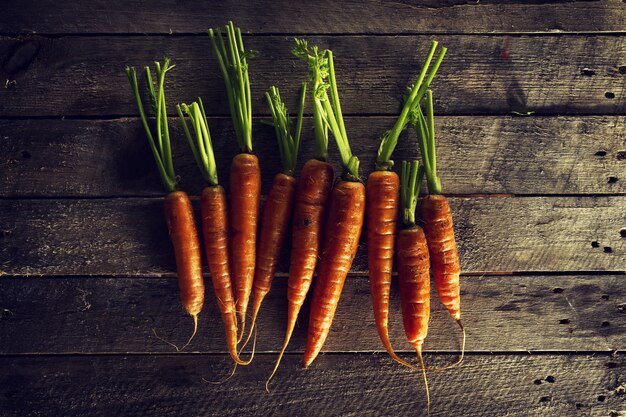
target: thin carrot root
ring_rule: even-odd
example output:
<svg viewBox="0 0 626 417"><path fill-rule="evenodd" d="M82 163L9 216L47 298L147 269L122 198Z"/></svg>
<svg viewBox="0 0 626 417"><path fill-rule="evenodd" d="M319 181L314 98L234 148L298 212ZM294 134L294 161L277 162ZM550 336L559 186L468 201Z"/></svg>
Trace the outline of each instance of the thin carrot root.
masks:
<svg viewBox="0 0 626 417"><path fill-rule="evenodd" d="M425 388L427 401L427 414L429 417L430 413L430 400L429 389L424 361L423 359L421 346L420 346L416 348L416 349L419 361L421 366L423 379L425 384Z"/></svg>
<svg viewBox="0 0 626 417"><path fill-rule="evenodd" d="M460 327L462 332L461 355L459 359L453 364L442 367L430 368L426 368L426 371L431 372L438 372L447 370L452 369L458 366L463 362L464 358L465 348L466 336L466 332L464 327L460 319L456 321Z"/></svg>
<svg viewBox="0 0 626 417"><path fill-rule="evenodd" d="M254 334L256 339L257 329L255 328L256 320L259 311L262 300L262 299L258 300L258 302L255 298L255 302L253 310L253 314L251 319L252 323L248 336L242 346L239 352L240 355L249 342L251 337L254 331ZM237 342L239 343L242 341L240 340Z"/></svg>
<svg viewBox="0 0 626 417"><path fill-rule="evenodd" d="M192 334L185 344L181 347L180 348L175 344L169 341L158 335L155 329L153 327L152 331L156 338L169 345L175 348L177 352L180 352L186 348L190 343L195 336L197 332L198 324L198 314L194 314L192 315L191 315L194 321L194 328Z"/></svg>
<svg viewBox="0 0 626 417"><path fill-rule="evenodd" d="M283 356L288 344L289 343L285 343L282 348L279 354L279 356L271 373L267 380L266 379L265 388L266 392L270 393L269 386L269 384L274 376L278 369Z"/></svg>
<svg viewBox="0 0 626 417"><path fill-rule="evenodd" d="M238 365L239 364L235 363L233 368L231 372L227 377L222 380L218 381L210 381L203 377L202 380L207 383L215 385L219 385L224 383L231 379L234 375L236 371Z"/></svg>
<svg viewBox="0 0 626 417"><path fill-rule="evenodd" d="M250 364L252 361L254 357L256 347L257 335L257 331L256 329L254 330L254 334L253 345L251 355L249 359L240 364L244 366ZM250 337L248 337L248 338L244 344L241 348L238 353L240 356L249 341Z"/></svg>
<svg viewBox="0 0 626 417"><path fill-rule="evenodd" d="M240 324L241 324L241 327L240 332L237 337L237 344L241 343L242 340L245 332L246 322L244 319ZM247 344L247 341L246 342Z"/></svg>

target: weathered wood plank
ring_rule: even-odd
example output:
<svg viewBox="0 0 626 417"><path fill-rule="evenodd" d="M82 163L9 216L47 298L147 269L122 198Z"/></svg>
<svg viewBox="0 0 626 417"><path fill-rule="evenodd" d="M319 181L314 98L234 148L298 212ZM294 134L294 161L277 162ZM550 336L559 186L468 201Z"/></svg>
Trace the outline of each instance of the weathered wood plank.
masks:
<svg viewBox="0 0 626 417"><path fill-rule="evenodd" d="M0 200L0 240L0 274L19 275L157 275L174 272L174 260L163 217L161 199L127 199L82 200ZM622 233L626 226L625 197L540 197L496 198L451 198L463 270L467 272L500 271L573 271L582 270L623 271L626 264L626 241ZM353 272L366 271L366 252L363 241L353 265ZM286 271L287 258L283 256L280 271Z"/></svg>
<svg viewBox="0 0 626 417"><path fill-rule="evenodd" d="M151 1L149 8L142 4L131 4L121 1L62 2L30 1L9 1L3 8L3 18L0 24L0 33L45 33L49 34L88 33L202 33L209 27L225 24L226 19L232 19L245 30L255 33L388 33L475 33L551 31L555 32L584 31L623 31L626 24L626 13L620 1L533 1L481 2L421 0L408 2L346 1L338 2L322 1L304 10L300 4L284 0L269 2L245 2L225 1L195 4L191 7L183 7L177 2L170 0Z"/></svg>
<svg viewBox="0 0 626 417"><path fill-rule="evenodd" d="M166 356L42 357L0 357L0 396L0 411L5 416L109 416L113 415L170 416L188 415L223 416L259 415L266 416L298 415L307 416L389 416L425 414L426 403L420 378L415 372L391 362L383 355L322 355L307 371L299 371L299 357L287 356L272 385L271 394L266 393L263 385L273 365L274 355L260 355L251 366L238 368L235 378L216 386L205 381L223 378L231 367L228 357L187 355ZM477 355L469 357L461 368L429 375L432 416L572 416L576 415L619 416L624 408L625 355L537 355L503 356ZM431 365L442 365L449 362L450 356L429 355L425 358Z"/></svg>
<svg viewBox="0 0 626 417"><path fill-rule="evenodd" d="M626 168L626 119L622 116L594 117L458 117L444 116L437 119L440 173L446 192L455 194L488 193L541 194L614 194L626 192L626 182L620 175ZM120 119L111 121L75 120L0 120L0 152L7 160L0 165L0 197L69 197L160 196L164 192L140 123L138 119ZM394 123L393 117L349 117L346 121L351 137L353 151L361 158L364 177L372 169L378 147L377 138ZM175 163L183 188L198 195L204 183L184 140L177 119L172 119ZM227 188L230 159L237 152L230 118L215 118L210 120L213 139L218 159L218 171ZM254 132L256 147L263 169L263 188L266 193L280 164L273 129L258 123ZM414 132L410 132L400 143L396 152L397 159L417 156ZM306 120L300 158L302 162L312 155L311 120ZM335 147L331 153L335 163L336 173L340 172Z"/></svg>
<svg viewBox="0 0 626 417"><path fill-rule="evenodd" d="M623 113L626 109L626 97L623 93L626 64L620 57L626 56L626 38L611 36L459 36L443 35L436 38L450 50L434 84L437 114L506 114L512 111L557 114L575 113L594 114ZM227 114L226 94L207 36L177 37L96 37L30 38L23 39L0 38L0 60L4 62L0 75L7 80L7 88L0 89L0 116L65 116L136 115L137 111L123 69L126 64L143 66L165 55L171 56L178 67L168 75L167 89L171 113L176 102L193 100L198 95L203 97L210 114ZM308 37L311 42L333 50L343 109L346 114L397 114L406 85L413 80L433 36L376 37L350 36L333 37ZM247 47L260 51L250 65L254 114L268 113L262 94L272 83L283 89L287 97L294 97L299 84L306 76L305 64L291 56L293 41L290 36L247 37Z"/></svg>
<svg viewBox="0 0 626 417"><path fill-rule="evenodd" d="M182 343L189 335L191 321L179 305L176 279L170 278L60 278L5 279L0 280L0 337L3 341L0 347L0 354L79 353L168 353L174 350L154 336L152 328L168 340ZM613 351L626 349L626 290L623 285L624 276L464 276L462 287L463 320L467 329L467 352L555 351ZM370 352L383 351L373 320L368 278L351 275L346 283L330 335L324 347L324 352ZM278 277L265 301L258 324L257 352L275 352L280 348L286 324L286 277ZM211 285L207 285L205 308L200 317L200 330L187 351L207 353L226 353L222 325ZM458 352L460 337L456 326L433 292L432 317L425 352ZM393 283L390 334L397 351L413 352L403 333L397 288ZM308 318L308 302L303 310L288 352L303 352Z"/></svg>

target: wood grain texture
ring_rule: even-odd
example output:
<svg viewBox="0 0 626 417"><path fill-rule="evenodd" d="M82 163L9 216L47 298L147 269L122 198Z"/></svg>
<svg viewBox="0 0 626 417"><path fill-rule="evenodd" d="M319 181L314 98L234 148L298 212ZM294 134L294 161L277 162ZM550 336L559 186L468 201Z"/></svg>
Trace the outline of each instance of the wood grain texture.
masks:
<svg viewBox="0 0 626 417"><path fill-rule="evenodd" d="M62 2L29 0L25 1L9 1L3 8L4 19L0 23L0 33L44 33L48 34L89 33L203 33L209 27L221 25L231 18L246 31L257 33L388 33L478 33L515 32L624 31L626 24L626 13L620 1L510 1L504 2L452 0L442 1L431 0L378 2L373 0L336 2L328 0L315 2L305 10L301 4L284 0L269 2L255 2L239 3L235 1L206 2L194 3L192 7L170 0L150 1L150 7L121 1Z"/></svg>
<svg viewBox="0 0 626 417"><path fill-rule="evenodd" d="M436 119L440 175L446 192L454 194L488 193L539 194L611 194L626 193L626 178L621 178L626 169L626 118L622 116L592 117L465 117L443 116ZM0 152L6 159L0 162L0 197L85 197L162 196L163 188L139 119L109 120L0 120ZM351 133L352 150L360 157L364 178L372 169L378 147L378 138L395 123L393 117L348 117L345 124ZM188 148L177 119L171 119L175 167L184 189L198 196L205 184ZM238 151L230 118L211 118L210 126L218 163L218 173L224 186L228 187L227 175L231 158ZM280 168L274 129L260 124L257 118L253 136L263 172L263 191L267 193L273 176ZM411 130L401 140L395 153L397 161L417 156L416 134ZM312 153L312 119L304 122L304 133L299 159L304 162ZM331 156L337 173L341 172L337 152L333 150Z"/></svg>
<svg viewBox="0 0 626 417"><path fill-rule="evenodd" d="M0 354L137 353L173 353L173 348L155 337L151 329L157 329L159 336L181 344L191 332L191 320L181 308L175 280L170 278L76 278L0 279L0 336L3 341ZM462 298L463 320L467 329L467 352L612 351L626 349L626 290L622 284L625 276L471 276L462 278ZM346 281L331 332L322 352L384 352L376 331L367 277L351 276ZM286 277L277 278L263 305L257 325L258 333L257 352L277 352L285 330L287 309ZM210 282L206 279L207 288L205 307L201 313L199 332L186 351L208 353L226 353L223 328ZM425 345L425 352L458 352L460 337L457 327L449 317L433 290L430 330ZM395 278L391 294L390 335L395 351L413 352L403 332L397 286ZM288 351L302 353L305 344L309 305L307 300Z"/></svg>
<svg viewBox="0 0 626 417"><path fill-rule="evenodd" d="M286 356L268 395L262 386L273 365L274 355L260 355L251 366L238 368L236 376L227 383L215 386L204 381L222 379L232 366L227 356L169 355L165 356L45 357L0 357L0 397L0 411L6 417L41 416L89 416L134 415L165 417L182 415L225 416L259 415L266 416L300 415L305 416L382 416L421 415L426 406L419 377L415 372L391 362L386 355L324 355L307 371L300 370L299 356ZM619 355L608 355L519 355L471 355L459 369L429 375L432 416L572 416L585 415L602 416L619 415L624 408L625 358ZM450 356L424 355L427 364L442 365L450 361Z"/></svg>
<svg viewBox="0 0 626 417"><path fill-rule="evenodd" d="M54 200L0 200L0 275L152 275L171 274L175 270L173 256L162 212L162 199L124 199ZM507 271L623 271L626 264L626 240L620 234L626 226L626 197L550 197L489 198L451 198L451 204L463 272ZM366 250L362 241L352 268L352 272L365 272L367 267ZM285 250L278 271L286 272L287 259Z"/></svg>
<svg viewBox="0 0 626 417"><path fill-rule="evenodd" d="M125 64L143 66L169 55L177 67L169 73L166 85L170 114L175 115L173 104L202 96L209 114L226 115L228 107L223 83L207 36L173 37L114 37L108 36L44 38L35 36L24 38L0 37L0 76L8 81L5 88L0 89L0 116L121 116L136 115L137 111L124 70ZM543 114L622 114L626 109L624 90L626 73L626 37L606 36L464 36L442 35L436 37L449 51L434 84L436 114L508 114L513 111ZM386 36L376 37L354 36L307 36L309 42L333 49L342 106L345 114L397 114L407 85L415 79L433 36ZM260 52L249 64L254 115L269 113L262 94L273 84L277 85L285 97L296 97L301 82L306 76L306 65L290 55L295 42L291 36L246 37L246 47Z"/></svg>

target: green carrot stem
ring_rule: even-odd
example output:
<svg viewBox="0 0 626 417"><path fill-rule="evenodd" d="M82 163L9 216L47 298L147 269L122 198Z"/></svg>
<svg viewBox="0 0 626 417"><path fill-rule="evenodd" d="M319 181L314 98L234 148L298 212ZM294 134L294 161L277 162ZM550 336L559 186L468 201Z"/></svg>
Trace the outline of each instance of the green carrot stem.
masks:
<svg viewBox="0 0 626 417"><path fill-rule="evenodd" d="M202 100L198 97L198 101L188 105L184 104L177 105L177 109L187 141L192 151L195 160L202 173L203 177L210 185L215 186L219 184L214 152L212 144L208 121L202 104ZM194 136L189 129L183 113L188 116L193 128Z"/></svg>
<svg viewBox="0 0 626 417"><path fill-rule="evenodd" d="M314 158L322 161L326 161L328 157L328 125L324 121L324 107L323 109L324 92L329 86L324 81L328 74L328 62L326 49L320 52L317 46L308 47L308 43L306 40L295 38L296 46L292 51L294 55L302 60L307 62L309 81L312 85L313 110L314 132L314 145L313 154Z"/></svg>
<svg viewBox="0 0 626 417"><path fill-rule="evenodd" d="M376 166L376 170L388 170L392 168L393 164L391 156L397 144L399 136L408 124L411 113L415 111L416 103L420 102L426 90L433 80L444 57L447 49L442 47L434 64L427 76L427 72L436 51L438 45L438 41L433 41L428 54L424 62L420 73L416 81L413 85L399 116L391 130L384 134L378 151Z"/></svg>
<svg viewBox="0 0 626 417"><path fill-rule="evenodd" d="M426 96L426 116L424 116L421 106L417 106L412 118L411 122L414 126L418 136L418 142L426 174L428 189L430 194L442 194L442 186L436 170L436 157L435 138L434 117L432 93L429 89Z"/></svg>
<svg viewBox="0 0 626 417"><path fill-rule="evenodd" d="M272 124L275 130L284 173L293 177L295 170L299 145L305 101L307 84L303 83L301 90L299 103L298 118L297 117L295 132L292 134L291 130L292 122L288 114L287 109L284 103L281 99L279 89L272 85L266 95L272 117Z"/></svg>
<svg viewBox="0 0 626 417"><path fill-rule="evenodd" d="M226 36L227 40L225 44L221 31L209 29L209 34L226 87L229 108L234 126L238 144L241 152L252 152L252 104L247 59L252 56L251 51L245 51L240 28L235 27L230 20L226 26Z"/></svg>
<svg viewBox="0 0 626 417"><path fill-rule="evenodd" d="M406 161L402 161L401 178L401 191L400 195L401 199L401 204L403 216L403 225L408 228L415 226L415 214L420 187L424 171L423 166L419 166L419 161L415 160L410 162Z"/></svg>
<svg viewBox="0 0 626 417"><path fill-rule="evenodd" d="M176 177L173 165L167 120L164 90L164 81L166 72L175 67L170 62L169 58L165 58L163 65L156 63L158 92L154 89L153 81L149 67L145 67L146 78L148 94L150 98L150 102L156 118L156 139L149 125L140 95L137 78L137 73L134 67L126 67L126 71L135 99L139 112L141 120L161 178L165 188L169 192L176 191Z"/></svg>
<svg viewBox="0 0 626 417"><path fill-rule="evenodd" d="M323 103L325 114L323 119L327 124L334 137L339 150L345 175L348 180L355 181L359 181L359 161L357 157L352 154L345 128L340 106L336 81L334 70L334 65L332 51L327 50L330 88L333 105L331 106L326 90L324 91L325 99Z"/></svg>

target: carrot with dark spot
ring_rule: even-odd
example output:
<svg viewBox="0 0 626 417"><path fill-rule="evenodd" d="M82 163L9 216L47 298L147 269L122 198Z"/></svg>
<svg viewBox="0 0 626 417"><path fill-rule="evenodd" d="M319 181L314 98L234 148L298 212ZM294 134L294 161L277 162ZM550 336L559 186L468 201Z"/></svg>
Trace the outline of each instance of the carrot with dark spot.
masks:
<svg viewBox="0 0 626 417"><path fill-rule="evenodd" d="M174 248L181 302L187 313L191 315L194 321L194 327L191 337L180 349L172 344L178 350L182 350L188 345L196 334L198 322L198 316L202 309L204 300L204 282L202 274L202 269L199 239L195 224L192 205L186 193L178 189L173 165L164 91L165 74L174 67L166 57L163 64L155 62L157 81L157 89L155 89L150 67L145 67L146 80L152 109L156 119L156 126L154 135L148 123L139 92L136 70L134 67L126 67L126 72L136 100L141 119L163 183L168 193L164 200L164 210L170 238Z"/></svg>
<svg viewBox="0 0 626 417"><path fill-rule="evenodd" d="M327 76L329 85L323 85L314 91L315 97L320 98L322 122L332 133L338 147L344 170L342 178L333 188L330 198L330 203L320 259L320 266L311 304L309 325L303 363L306 368L311 364L321 350L329 332L344 283L357 251L364 218L365 206L365 188L359 177L359 159L351 153L341 109L334 70L333 56L331 50L325 50L321 55L322 80ZM309 69L319 63L313 59L317 54L315 49L310 50L305 41L298 41L295 54L309 63Z"/></svg>
<svg viewBox="0 0 626 417"><path fill-rule="evenodd" d="M413 114L412 121L418 134L420 151L427 180L429 195L423 198L420 212L428 244L435 285L440 299L451 315L460 327L462 332L461 355L459 360L449 367L455 366L461 363L464 357L466 333L461 320L460 299L460 262L455 240L452 217L447 199L442 193L441 181L437 175L434 120L432 92L428 90L426 96L426 116L418 103Z"/></svg>
<svg viewBox="0 0 626 417"><path fill-rule="evenodd" d="M291 120L277 88L272 86L266 96L272 116L272 123L275 129L283 168L283 172L276 175L264 206L253 287L254 298L250 331L248 340L252 334L260 308L263 300L270 290L293 210L296 187L296 180L294 176L300 140L306 93L306 82L301 89L298 114L294 133L291 132Z"/></svg>
<svg viewBox="0 0 626 417"><path fill-rule="evenodd" d="M394 351L388 334L389 300L398 209L398 199L400 187L400 181L397 174L391 170L393 166L391 155L396 146L400 135L409 122L410 111L414 101L419 101L432 81L446 53L446 48L442 48L428 76L426 75L438 44L434 41L417 79L411 88L410 93L397 120L392 129L384 134L381 142L376 163L376 170L369 175L367 183L367 211L368 265L375 322L379 336L386 350L393 359L403 365L414 368L414 366L400 358Z"/></svg>
<svg viewBox="0 0 626 417"><path fill-rule="evenodd" d="M233 159L230 174L230 226L231 230L230 253L236 308L239 324L239 341L245 330L246 314L254 277L256 254L257 226L260 197L261 174L257 157L252 154L252 106L247 59L254 55L253 51L245 50L240 30L230 20L226 26L228 49L219 29L209 29L209 33L218 63L225 82L229 106L240 151Z"/></svg>
<svg viewBox="0 0 626 417"><path fill-rule="evenodd" d="M323 112L322 98L315 94L323 84L322 71L328 64L324 53L320 54L317 47L306 48L306 42L296 39L297 46L293 53L300 58L305 59L309 62L309 81L312 85L313 116L315 137L314 146L314 158L307 161L301 171L296 190L292 227L292 243L287 295L288 301L287 327L283 344L273 370L266 383L266 390L269 390L269 383L276 372L294 331L299 313L310 287L318 259L327 207L334 175L332 166L327 162L328 150L328 127L322 122Z"/></svg>
<svg viewBox="0 0 626 417"><path fill-rule="evenodd" d="M421 366L427 398L427 411L430 412L430 398L425 366L422 354L422 347L428 332L428 326L430 315L430 263L428 246L424 232L415 222L415 212L423 170L419 170L417 161L409 163L403 160L401 182L401 195L403 226L397 235L396 250L399 288L404 329L409 343L415 348Z"/></svg>
<svg viewBox="0 0 626 417"><path fill-rule="evenodd" d="M228 248L229 239L228 234L228 215L226 194L223 187L219 185L215 159L208 122L201 98L190 105L182 104L176 107L181 120L184 132L197 164L208 184L203 190L201 196L201 209L202 227L205 246L205 252L215 294L224 325L226 341L229 353L236 364L245 365L251 362L252 357L247 361L240 360L237 350L237 320L231 282L230 263ZM184 114L188 116L194 135L190 131Z"/></svg>

